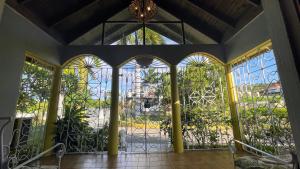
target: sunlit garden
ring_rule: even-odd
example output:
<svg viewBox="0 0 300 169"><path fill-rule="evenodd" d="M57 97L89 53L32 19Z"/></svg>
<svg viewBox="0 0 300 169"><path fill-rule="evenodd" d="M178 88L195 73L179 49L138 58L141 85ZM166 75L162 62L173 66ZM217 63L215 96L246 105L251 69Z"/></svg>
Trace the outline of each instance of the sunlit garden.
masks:
<svg viewBox="0 0 300 169"><path fill-rule="evenodd" d="M181 126L185 150L216 149L226 149L229 143L233 138L233 127L238 127L241 132L241 139L252 146L274 154L279 154L295 148L293 140L283 93L272 49L245 60L239 60L231 64L232 76L234 83L231 89L234 93L235 103L239 122L237 126L233 126L232 111L229 106L229 88L226 77L225 65L210 55L203 53L195 53L182 60L177 66L177 80L181 113ZM129 61L120 68L119 77L119 147L121 151L130 152L172 151L173 137L170 70L168 65L161 60L154 58L137 57ZM55 143L65 143L67 153L90 152L104 152L108 150L109 125L111 102L112 68L98 57L91 55L82 55L66 63L62 70L56 127L53 139ZM46 121L51 93L52 80L53 68L28 57L23 72L19 98L17 108L17 117L14 129L14 135L11 147L12 156L17 156L21 162L41 152ZM152 30L147 28L146 43L160 44L172 42L171 41ZM141 43L141 29L114 43L120 45Z"/></svg>

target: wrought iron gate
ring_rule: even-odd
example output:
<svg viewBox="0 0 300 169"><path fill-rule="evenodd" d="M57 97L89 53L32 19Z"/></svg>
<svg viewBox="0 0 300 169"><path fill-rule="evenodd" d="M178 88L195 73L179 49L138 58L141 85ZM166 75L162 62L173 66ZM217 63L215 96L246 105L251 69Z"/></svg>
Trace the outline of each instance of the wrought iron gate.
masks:
<svg viewBox="0 0 300 169"><path fill-rule="evenodd" d="M232 130L230 120L230 115L227 97L227 90L224 67L215 61L201 54L195 54L184 59L177 67L178 75L178 83L180 99L182 107L182 124L185 148L188 149L207 149L227 147L227 143L232 137Z"/></svg>
<svg viewBox="0 0 300 169"><path fill-rule="evenodd" d="M163 131L162 128L163 122L171 116L170 93L170 88L169 69L166 65L159 61L154 59L150 65L145 66L138 64L139 60L133 60L122 67L120 71L120 102L121 106L120 131L120 145L121 149L127 152L138 152L142 153L157 152L165 152L170 150L171 145L168 133Z"/></svg>
<svg viewBox="0 0 300 169"><path fill-rule="evenodd" d="M102 152L107 150L108 130L108 125L110 109L110 101L111 79L112 71L111 67L95 56L85 55L72 61L63 68L62 81L59 106L57 125L56 142L65 143L67 152L70 153Z"/></svg>

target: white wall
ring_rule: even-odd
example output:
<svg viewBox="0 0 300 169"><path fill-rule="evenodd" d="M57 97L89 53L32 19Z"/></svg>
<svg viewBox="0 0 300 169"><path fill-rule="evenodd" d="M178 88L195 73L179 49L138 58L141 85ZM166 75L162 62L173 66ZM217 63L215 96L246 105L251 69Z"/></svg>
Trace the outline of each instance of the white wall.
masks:
<svg viewBox="0 0 300 169"><path fill-rule="evenodd" d="M34 53L50 63L55 64L59 64L59 50L60 44L55 40L48 35L30 22L7 6L5 6L0 25L0 117L4 117L9 116L14 117L16 109L16 103L18 98L19 88L20 79L24 62L25 55L25 51L29 51ZM10 139L10 134L12 126L9 126L10 130L6 131L4 139L6 145ZM4 123L0 123L1 126Z"/></svg>

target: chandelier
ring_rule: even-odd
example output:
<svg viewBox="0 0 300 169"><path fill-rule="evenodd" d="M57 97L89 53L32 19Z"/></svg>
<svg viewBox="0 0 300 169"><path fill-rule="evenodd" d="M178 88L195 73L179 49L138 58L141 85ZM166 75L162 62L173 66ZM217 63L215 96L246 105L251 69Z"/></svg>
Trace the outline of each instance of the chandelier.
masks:
<svg viewBox="0 0 300 169"><path fill-rule="evenodd" d="M131 4L129 6L129 12L133 14L135 18L142 22L146 22L154 17L157 11L157 7L153 0L132 0Z"/></svg>

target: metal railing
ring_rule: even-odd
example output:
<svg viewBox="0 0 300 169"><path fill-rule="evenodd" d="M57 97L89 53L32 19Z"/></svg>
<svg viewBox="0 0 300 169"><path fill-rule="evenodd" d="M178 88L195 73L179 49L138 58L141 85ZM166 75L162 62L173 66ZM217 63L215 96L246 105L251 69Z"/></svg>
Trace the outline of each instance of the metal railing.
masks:
<svg viewBox="0 0 300 169"><path fill-rule="evenodd" d="M228 145L230 150L232 154L235 154L236 152L236 150L233 144L233 143L237 143L241 145L242 145L243 150L252 154L259 157L267 157L273 160L279 164L284 165L293 165L293 167L294 169L298 169L298 164L297 157L295 160L294 157L291 161L287 161L271 154L263 151L245 143L238 140L230 140ZM251 150L253 151L249 151L249 149Z"/></svg>
<svg viewBox="0 0 300 169"><path fill-rule="evenodd" d="M56 152L56 156L58 159L58 169L60 169L61 165L61 160L66 151L65 145L63 143L59 143L50 148L44 151L32 158L22 163L15 167L12 168L14 169L18 169L27 168L25 167L31 168L25 165L27 165L33 162L50 153L55 149L59 147L62 147Z"/></svg>
<svg viewBox="0 0 300 169"><path fill-rule="evenodd" d="M105 36L106 30L107 28L105 27L109 24L121 24L126 25L133 24L137 24L141 25L141 29L143 30L142 36L143 40L142 39L143 45L146 45L146 33L145 31L146 25L164 24L180 24L180 28L179 28L181 32L182 40L182 44L186 44L186 42L185 27L184 23L181 19L181 21L149 21L146 23L142 23L138 21L107 21L103 22L102 27L102 32L101 45L105 45L104 40L105 42L106 34Z"/></svg>
<svg viewBox="0 0 300 169"><path fill-rule="evenodd" d="M4 132L5 127L12 121L12 118L10 117L0 117L0 122L3 122L4 120L4 124L1 126L0 131L0 157L1 161L0 165L0 169L6 169L4 168L5 166L7 158L6 160L5 156L9 154L8 153L7 151L4 155L4 142L3 138Z"/></svg>
<svg viewBox="0 0 300 169"><path fill-rule="evenodd" d="M11 157L9 160L9 155L10 147L6 145L4 145L4 130L12 120L12 117L0 117L0 122L4 122L0 129L0 169L5 169L9 168L9 161L17 161L15 158L17 157ZM25 165L27 165L50 153L55 149L59 147L61 148L56 152L56 155L58 159L58 169L60 169L61 164L61 160L66 151L65 145L63 143L59 143L46 150L32 158L14 167L13 165L12 168L14 169L29 168L31 168ZM7 148L6 152L4 152L4 148Z"/></svg>

